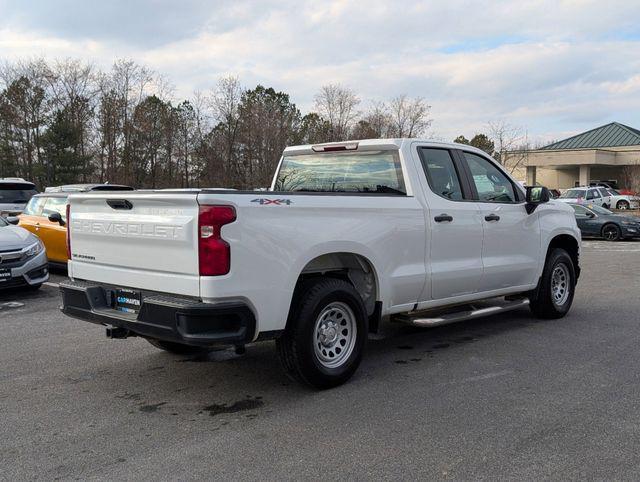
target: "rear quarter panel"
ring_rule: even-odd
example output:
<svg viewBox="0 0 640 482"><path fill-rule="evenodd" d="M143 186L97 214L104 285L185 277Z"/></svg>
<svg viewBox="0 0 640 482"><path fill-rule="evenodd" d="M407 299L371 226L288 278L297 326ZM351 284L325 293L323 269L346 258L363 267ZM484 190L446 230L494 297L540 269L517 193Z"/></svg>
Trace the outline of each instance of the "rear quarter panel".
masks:
<svg viewBox="0 0 640 482"><path fill-rule="evenodd" d="M414 305L425 283L425 230L424 211L417 199L411 196L369 196L317 195L263 192L228 195L203 192L197 197L200 204L231 204L237 210L237 221L222 227L222 237L231 245L231 271L227 276L201 278L201 295L203 299L240 299L250 304L256 313L259 331L270 331L284 328L296 283L305 266L314 259L324 254L341 252L361 255L369 261L375 272L378 290L377 299L385 301L383 309L387 313L409 309ZM281 200L281 203L266 202L260 203L259 199Z"/></svg>

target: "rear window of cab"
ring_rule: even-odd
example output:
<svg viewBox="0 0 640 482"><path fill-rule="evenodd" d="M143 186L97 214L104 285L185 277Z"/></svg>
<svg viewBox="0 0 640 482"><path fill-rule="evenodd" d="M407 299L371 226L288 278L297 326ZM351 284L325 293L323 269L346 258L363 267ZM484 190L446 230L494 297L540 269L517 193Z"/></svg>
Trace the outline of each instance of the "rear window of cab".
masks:
<svg viewBox="0 0 640 482"><path fill-rule="evenodd" d="M322 152L307 154L284 156L274 187L275 191L296 192L326 192L394 194L405 195L406 191L399 158L397 151L363 151L361 152Z"/></svg>

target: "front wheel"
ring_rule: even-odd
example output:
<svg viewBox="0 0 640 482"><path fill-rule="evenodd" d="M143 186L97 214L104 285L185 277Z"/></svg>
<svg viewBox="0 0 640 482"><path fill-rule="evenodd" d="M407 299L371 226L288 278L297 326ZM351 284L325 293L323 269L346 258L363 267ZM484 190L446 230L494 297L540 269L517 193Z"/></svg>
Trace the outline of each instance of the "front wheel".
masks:
<svg viewBox="0 0 640 482"><path fill-rule="evenodd" d="M630 207L629 203L626 201L622 200L617 202L616 207L619 210L628 210Z"/></svg>
<svg viewBox="0 0 640 482"><path fill-rule="evenodd" d="M330 278L322 278L304 282L297 288L285 333L276 342L282 364L288 375L298 381L319 389L331 388L346 382L359 367L367 337L368 325L366 310L360 296L351 284L343 280Z"/></svg>
<svg viewBox="0 0 640 482"><path fill-rule="evenodd" d="M607 241L616 241L620 239L622 235L620 228L614 224L606 224L602 229L602 237Z"/></svg>
<svg viewBox="0 0 640 482"><path fill-rule="evenodd" d="M576 281L574 264L572 259L564 249L556 248L548 255L538 289L530 298L530 309L537 317L541 318L552 319L564 317L571 307L574 295Z"/></svg>

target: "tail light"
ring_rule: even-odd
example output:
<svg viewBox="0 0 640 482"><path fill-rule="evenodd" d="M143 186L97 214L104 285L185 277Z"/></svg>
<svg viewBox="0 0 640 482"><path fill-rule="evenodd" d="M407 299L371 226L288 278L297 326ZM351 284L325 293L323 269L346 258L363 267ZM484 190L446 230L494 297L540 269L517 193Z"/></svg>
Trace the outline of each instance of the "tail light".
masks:
<svg viewBox="0 0 640 482"><path fill-rule="evenodd" d="M214 276L227 274L230 270L230 246L221 236L221 227L236 220L236 213L234 208L230 206L200 206L199 212L198 225L199 270L200 276Z"/></svg>
<svg viewBox="0 0 640 482"><path fill-rule="evenodd" d="M70 206L68 203L66 206L66 241L67 257L70 261L71 257L71 248L70 227L71 223L70 212Z"/></svg>

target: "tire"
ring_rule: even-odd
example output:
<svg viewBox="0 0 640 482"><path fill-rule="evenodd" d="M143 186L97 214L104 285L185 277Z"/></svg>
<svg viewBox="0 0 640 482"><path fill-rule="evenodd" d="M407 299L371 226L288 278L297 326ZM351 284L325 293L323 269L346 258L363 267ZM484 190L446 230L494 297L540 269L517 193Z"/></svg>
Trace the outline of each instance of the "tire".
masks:
<svg viewBox="0 0 640 482"><path fill-rule="evenodd" d="M629 202L623 200L619 200L616 205L616 209L621 210L628 210L630 207Z"/></svg>
<svg viewBox="0 0 640 482"><path fill-rule="evenodd" d="M555 319L564 317L570 309L574 296L576 280L575 271L573 260L565 250L560 248L555 248L548 255L538 289L530 297L530 309L536 317L546 319Z"/></svg>
<svg viewBox="0 0 640 482"><path fill-rule="evenodd" d="M610 209L611 205L610 207L610 204L606 204L605 202L602 206L603 208Z"/></svg>
<svg viewBox="0 0 640 482"><path fill-rule="evenodd" d="M168 352L173 354L180 355L194 355L203 354L212 351L208 348L204 347L193 346L172 342L165 341L154 339L147 338L146 340L152 345L157 348Z"/></svg>
<svg viewBox="0 0 640 482"><path fill-rule="evenodd" d="M614 224L610 223L604 225L601 231L601 237L607 241L616 241L621 239L622 235L620 228Z"/></svg>
<svg viewBox="0 0 640 482"><path fill-rule="evenodd" d="M303 282L296 290L285 333L275 341L282 365L288 375L295 380L318 389L327 389L343 384L354 374L361 361L368 334L368 320L365 307L360 296L351 284L339 279L327 278L321 278Z"/></svg>

